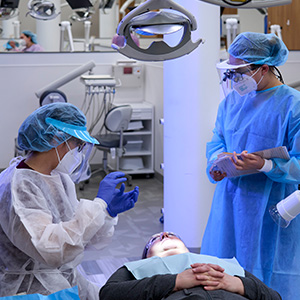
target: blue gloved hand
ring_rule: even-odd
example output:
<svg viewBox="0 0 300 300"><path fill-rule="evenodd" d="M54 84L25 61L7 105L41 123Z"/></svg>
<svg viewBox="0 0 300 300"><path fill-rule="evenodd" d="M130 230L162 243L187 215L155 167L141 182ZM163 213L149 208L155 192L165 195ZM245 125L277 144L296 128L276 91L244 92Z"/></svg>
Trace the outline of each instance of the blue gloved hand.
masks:
<svg viewBox="0 0 300 300"><path fill-rule="evenodd" d="M113 195L111 202L107 205L107 210L110 215L110 216L115 217L120 213L130 209L134 206L138 199L139 191L139 187L136 186L132 191L124 193L125 188L125 184L123 182L120 188L121 189L116 189Z"/></svg>
<svg viewBox="0 0 300 300"><path fill-rule="evenodd" d="M113 196L115 191L118 184L127 180L124 176L126 175L122 172L113 172L104 177L104 179L100 182L98 191L97 196L98 197L102 199L108 204L111 202Z"/></svg>

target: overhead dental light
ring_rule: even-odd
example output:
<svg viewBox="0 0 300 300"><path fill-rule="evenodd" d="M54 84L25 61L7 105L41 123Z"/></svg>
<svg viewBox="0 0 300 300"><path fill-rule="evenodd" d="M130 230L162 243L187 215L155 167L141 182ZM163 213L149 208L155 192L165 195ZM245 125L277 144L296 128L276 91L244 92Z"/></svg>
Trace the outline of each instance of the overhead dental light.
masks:
<svg viewBox="0 0 300 300"><path fill-rule="evenodd" d="M120 45L112 44L112 47L116 49L125 56L139 60L148 61L162 61L177 58L189 53L196 49L201 42L203 42L202 39L197 40L195 43L191 41L191 31L197 30L197 25L195 17L181 6L171 0L148 0L140 5L125 16L121 21L117 30L117 34L124 37L124 44ZM141 48L132 40L131 32L135 32L144 35L154 35L159 34L163 35L173 33L182 29L184 31L180 41L176 46L172 47L163 41L155 41L146 49ZM168 9L168 11L163 10L157 11L153 11L159 9Z"/></svg>
<svg viewBox="0 0 300 300"><path fill-rule="evenodd" d="M96 0L66 0L74 12L73 13L70 17L71 20L74 21L84 22L85 21L90 20L95 12L93 7L96 2Z"/></svg>
<svg viewBox="0 0 300 300"><path fill-rule="evenodd" d="M256 8L256 9L269 7L276 6L286 5L292 3L292 0L199 0L201 1L217 5L222 7L237 8Z"/></svg>
<svg viewBox="0 0 300 300"><path fill-rule="evenodd" d="M0 20L7 20L17 16L19 13L18 7L19 3L19 0L0 0Z"/></svg>
<svg viewBox="0 0 300 300"><path fill-rule="evenodd" d="M54 3L50 2L51 1L37 0L30 0L28 3L28 7L29 11L27 12L26 17L28 14L32 17L39 20L51 20L57 17L60 13L56 13L56 9Z"/></svg>

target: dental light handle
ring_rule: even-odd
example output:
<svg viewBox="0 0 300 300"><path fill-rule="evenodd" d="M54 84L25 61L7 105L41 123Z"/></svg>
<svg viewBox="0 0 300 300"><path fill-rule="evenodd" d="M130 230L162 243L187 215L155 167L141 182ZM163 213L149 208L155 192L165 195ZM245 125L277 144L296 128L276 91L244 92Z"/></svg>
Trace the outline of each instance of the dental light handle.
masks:
<svg viewBox="0 0 300 300"><path fill-rule="evenodd" d="M238 24L238 20L235 18L229 18L226 20L227 38L227 47L229 47L236 36L237 34Z"/></svg>
<svg viewBox="0 0 300 300"><path fill-rule="evenodd" d="M85 51L89 51L90 33L91 23L90 21L86 21L84 22L85 36Z"/></svg>
<svg viewBox="0 0 300 300"><path fill-rule="evenodd" d="M67 28L68 37L69 41L70 48L70 52L74 52L75 51L74 46L72 33L70 24Z"/></svg>
<svg viewBox="0 0 300 300"><path fill-rule="evenodd" d="M270 29L271 33L275 34L282 40L281 30L281 26L276 24L272 25L271 24Z"/></svg>
<svg viewBox="0 0 300 300"><path fill-rule="evenodd" d="M61 28L60 35L60 51L63 51L64 47L64 34L65 30L67 30L69 42L70 48L70 52L74 52L74 46L72 34L71 27L71 23L68 21L62 21L60 24L60 30Z"/></svg>
<svg viewBox="0 0 300 300"><path fill-rule="evenodd" d="M14 38L19 38L20 36L20 22L19 20L15 20L14 22L13 20L14 32Z"/></svg>
<svg viewBox="0 0 300 300"><path fill-rule="evenodd" d="M293 193L284 199L279 202L276 206L271 206L269 210L271 216L276 223L281 226L281 227L286 228L290 223L300 212L300 191L298 190Z"/></svg>

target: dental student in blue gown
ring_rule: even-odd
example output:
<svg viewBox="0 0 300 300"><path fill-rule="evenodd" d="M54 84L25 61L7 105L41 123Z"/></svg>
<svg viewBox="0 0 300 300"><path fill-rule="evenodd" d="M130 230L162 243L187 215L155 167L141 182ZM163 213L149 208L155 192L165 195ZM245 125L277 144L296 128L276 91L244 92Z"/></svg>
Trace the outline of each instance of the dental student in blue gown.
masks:
<svg viewBox="0 0 300 300"><path fill-rule="evenodd" d="M284 43L275 34L267 34L246 32L238 35L228 49L230 59L217 65L223 76L223 83L231 80L232 88L219 105L218 112L212 139L207 145L207 156L208 162L207 171L210 182L217 183L210 213L202 244L201 253L224 258L236 257L240 264L270 287L278 291L284 300L298 300L300 293L300 218L295 218L287 228L282 228L273 221L269 213L269 208L296 191L300 182L300 92L284 84L280 72L276 67L285 64L289 52ZM259 170L256 174L234 177L230 177L214 168L214 162L218 155L224 152L235 153L232 160L237 170ZM266 159L250 153L280 146L286 146L290 156L289 160L276 158Z"/></svg>

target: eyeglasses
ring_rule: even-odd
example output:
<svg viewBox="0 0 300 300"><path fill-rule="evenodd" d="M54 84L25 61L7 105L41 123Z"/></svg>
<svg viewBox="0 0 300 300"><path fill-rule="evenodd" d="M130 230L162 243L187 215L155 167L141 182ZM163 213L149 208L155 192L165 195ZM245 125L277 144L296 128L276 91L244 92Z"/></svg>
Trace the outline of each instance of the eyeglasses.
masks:
<svg viewBox="0 0 300 300"><path fill-rule="evenodd" d="M224 74L224 76L222 80L225 81L228 79L233 80L236 82L240 81L242 79L242 75L249 72L254 70L258 68L260 66L256 65L255 66L251 66L244 69L243 70L241 69L231 70L233 69L227 69L226 72L222 73Z"/></svg>
<svg viewBox="0 0 300 300"><path fill-rule="evenodd" d="M166 235L166 237L172 236L177 238L180 239L180 237L174 233L172 232L160 232L162 233L158 233L154 235L153 235L146 245L143 251L142 257L143 259L147 257L148 252L152 244L159 239L162 239L163 235Z"/></svg>
<svg viewBox="0 0 300 300"><path fill-rule="evenodd" d="M178 237L175 233L169 232L160 232L162 233L158 233L152 236L152 237L147 244L146 247L148 246L148 250L150 247L156 240L161 239L162 239L163 235L169 236Z"/></svg>
<svg viewBox="0 0 300 300"><path fill-rule="evenodd" d="M81 152L84 148L86 146L87 142L81 140L76 138L72 138L70 139L74 144L75 142L78 152Z"/></svg>
<svg viewBox="0 0 300 300"><path fill-rule="evenodd" d="M85 142L84 142L79 145L78 146L78 152L81 152L83 150L87 143Z"/></svg>

